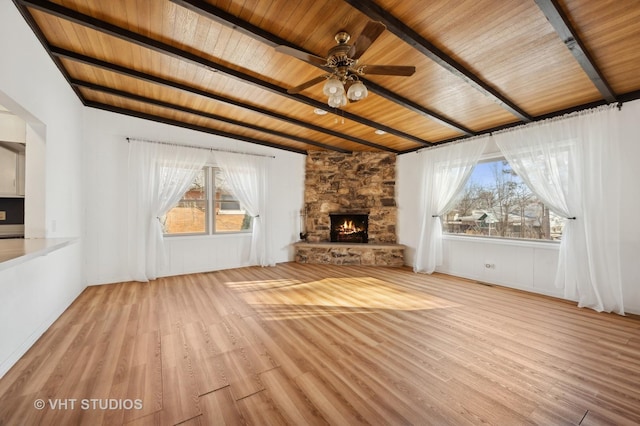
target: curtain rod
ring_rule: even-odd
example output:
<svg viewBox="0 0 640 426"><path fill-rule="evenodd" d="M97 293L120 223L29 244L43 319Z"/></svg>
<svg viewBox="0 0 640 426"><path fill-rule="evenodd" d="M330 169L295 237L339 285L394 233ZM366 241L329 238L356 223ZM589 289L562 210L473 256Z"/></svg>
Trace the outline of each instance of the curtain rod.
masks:
<svg viewBox="0 0 640 426"><path fill-rule="evenodd" d="M226 152L231 153L246 155L262 157L273 158L277 158L273 155L269 155L230 150L226 150L217 148L207 147L192 145L187 145L170 142L158 141L143 139L126 137L127 142L130 142L132 140L138 141L146 143L151 143L163 145L176 146L198 149L210 151Z"/></svg>
<svg viewBox="0 0 640 426"><path fill-rule="evenodd" d="M413 152L418 154L424 151L428 150L441 148L455 144L460 143L473 141L475 139L491 136L495 134L508 133L520 128L532 127L546 123L568 119L582 115L593 114L603 110L617 108L620 112L623 106L623 102L618 102L616 103L612 103L600 105L593 107L567 113L547 118L524 123L517 123L511 126L497 130L479 134L471 137L464 137L448 143L443 143L421 148Z"/></svg>

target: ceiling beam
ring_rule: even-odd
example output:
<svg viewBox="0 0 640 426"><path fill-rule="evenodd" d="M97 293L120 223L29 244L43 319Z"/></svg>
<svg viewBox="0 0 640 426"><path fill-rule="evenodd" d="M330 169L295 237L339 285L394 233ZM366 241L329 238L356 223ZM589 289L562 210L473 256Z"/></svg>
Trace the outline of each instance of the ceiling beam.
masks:
<svg viewBox="0 0 640 426"><path fill-rule="evenodd" d="M444 68L451 73L460 78L524 122L532 121L532 117L506 97L490 86L471 71L467 69L425 39L398 19L393 16L376 4L371 1L363 0L343 0L347 3L373 20L380 21L385 24L388 30L417 50Z"/></svg>
<svg viewBox="0 0 640 426"><path fill-rule="evenodd" d="M292 124L362 145L397 153L400 151L378 145L362 139L318 126L271 111L247 104L199 89L195 88L170 80L165 79L104 61L74 52L53 46L47 45L46 48L54 58L63 58L126 76L171 88L195 94L214 100L256 112Z"/></svg>
<svg viewBox="0 0 640 426"><path fill-rule="evenodd" d="M116 89L76 79L71 79L70 83L74 86L81 87L124 98L161 107L184 112L241 127L283 138L329 150L345 153L351 153L351 151L337 147L328 145L305 138L266 128L252 124L232 119L215 114L209 113L180 105L155 99Z"/></svg>
<svg viewBox="0 0 640 426"><path fill-rule="evenodd" d="M172 2L195 12L212 20L242 33L271 47L282 45L313 54L305 49L264 30L225 11L211 4L201 0L171 0ZM473 131L458 123L396 94L361 76L361 79L370 91L401 106L432 120L437 122L442 125L467 135L474 135ZM331 68L318 66L317 67L327 72L332 72ZM309 65L317 66L314 63Z"/></svg>
<svg viewBox="0 0 640 426"><path fill-rule="evenodd" d="M616 102L617 98L610 86L595 63L595 62L573 28L569 19L556 0L534 0L556 32L598 90L604 99L609 103Z"/></svg>
<svg viewBox="0 0 640 426"><path fill-rule="evenodd" d="M289 94L285 88L273 84L192 53L117 26L54 3L43 0L18 0L21 5L31 7L46 13L92 29L152 50L193 64L215 72L219 72L238 80L251 84L260 88L314 107L323 109L339 116L373 128L383 130L388 133L424 145L429 145L433 143L398 130L342 110L327 108L326 104L299 94ZM390 149L381 145L374 144L377 149L389 151Z"/></svg>
<svg viewBox="0 0 640 426"><path fill-rule="evenodd" d="M273 148L297 153L307 155L306 151L282 145L275 144L257 139L244 136L240 136L232 133L215 130L207 127L190 124L179 121L137 111L93 101L85 101L86 106L121 114L170 125L189 129L237 140L244 142L248 142Z"/></svg>

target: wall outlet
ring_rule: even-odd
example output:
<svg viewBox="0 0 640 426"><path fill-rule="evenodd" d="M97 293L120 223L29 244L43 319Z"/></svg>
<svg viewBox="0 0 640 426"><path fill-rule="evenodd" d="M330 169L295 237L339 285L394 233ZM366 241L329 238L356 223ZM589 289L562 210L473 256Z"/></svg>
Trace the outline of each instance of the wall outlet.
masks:
<svg viewBox="0 0 640 426"><path fill-rule="evenodd" d="M6 219L6 211L0 211L0 221L5 221Z"/></svg>

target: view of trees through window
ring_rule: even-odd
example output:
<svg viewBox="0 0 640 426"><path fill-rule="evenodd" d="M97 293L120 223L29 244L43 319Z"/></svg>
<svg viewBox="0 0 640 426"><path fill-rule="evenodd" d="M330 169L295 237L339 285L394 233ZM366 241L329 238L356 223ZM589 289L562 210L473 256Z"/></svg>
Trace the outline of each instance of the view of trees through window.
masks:
<svg viewBox="0 0 640 426"><path fill-rule="evenodd" d="M239 232L251 230L251 216L247 214L238 201L230 191L221 170L211 167L207 167L198 173L190 187L178 204L161 219L164 233L168 235L217 233L224 232ZM213 216L209 212L214 212Z"/></svg>
<svg viewBox="0 0 640 426"><path fill-rule="evenodd" d="M565 220L551 211L537 198L525 183L513 170L507 161L501 159L477 164L469 180L459 196L455 205L449 212L442 216L443 229L445 233L496 237L550 240L560 240Z"/></svg>

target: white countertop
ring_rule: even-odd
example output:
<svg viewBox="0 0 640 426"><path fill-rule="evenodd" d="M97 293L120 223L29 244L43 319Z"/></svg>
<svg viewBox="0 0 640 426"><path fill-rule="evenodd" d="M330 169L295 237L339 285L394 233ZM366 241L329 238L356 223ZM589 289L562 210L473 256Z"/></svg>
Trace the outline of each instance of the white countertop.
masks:
<svg viewBox="0 0 640 426"><path fill-rule="evenodd" d="M0 239L0 270L6 269L40 256L43 256L53 251L57 250L77 241L77 239L71 238L58 238L26 239L20 238L18 239Z"/></svg>

